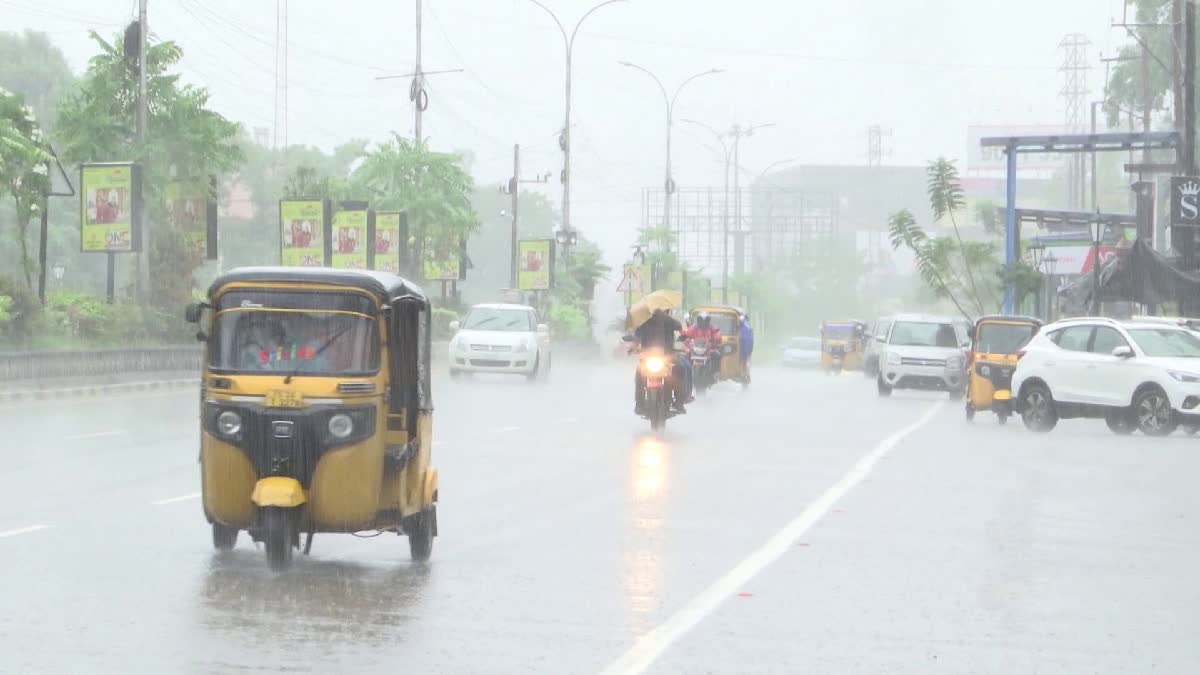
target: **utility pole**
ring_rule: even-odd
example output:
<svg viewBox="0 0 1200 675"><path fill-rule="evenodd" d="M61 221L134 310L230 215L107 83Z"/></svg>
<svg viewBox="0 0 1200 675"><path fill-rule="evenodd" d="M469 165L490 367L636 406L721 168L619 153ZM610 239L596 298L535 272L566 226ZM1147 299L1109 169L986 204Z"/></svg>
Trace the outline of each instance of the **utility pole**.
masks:
<svg viewBox="0 0 1200 675"><path fill-rule="evenodd" d="M422 143L422 115L427 103L427 96L424 89L424 75L422 69L422 0L415 0L416 13L415 26L415 70L413 82L410 91L410 97L414 103L414 134L417 146Z"/></svg>
<svg viewBox="0 0 1200 675"><path fill-rule="evenodd" d="M510 289L518 289L518 251L519 199L520 165L520 144L514 144L513 151L513 174L509 184L509 190L511 194L511 203L512 217L510 251Z"/></svg>
<svg viewBox="0 0 1200 675"><path fill-rule="evenodd" d="M1193 176L1200 172L1200 166L1198 166L1196 146L1197 108L1196 80L1199 75L1196 68L1196 58L1197 4L1196 0L1191 0L1186 4L1184 20L1184 47L1185 51L1184 76L1184 96L1185 100L1184 129L1184 161L1188 172Z"/></svg>
<svg viewBox="0 0 1200 675"><path fill-rule="evenodd" d="M1091 43L1085 34L1068 34L1060 42L1059 48L1063 50L1063 60L1059 68L1063 78L1063 85L1060 94L1065 100L1065 129L1067 133L1080 133L1084 127L1083 109L1086 104L1088 91L1087 76L1090 67L1088 62L1087 51ZM1082 208L1084 201L1084 193L1082 189L1083 157L1079 155L1068 159L1068 203L1073 207Z"/></svg>
<svg viewBox="0 0 1200 675"><path fill-rule="evenodd" d="M749 127L744 129L738 124L733 125L730 134L733 138L733 160L732 167L734 178L734 217L735 231L734 272L735 276L743 274L745 253L744 248L744 234L742 230L741 194L740 185L740 140L744 137L752 136L754 131L763 128L774 126L774 122Z"/></svg>
<svg viewBox="0 0 1200 675"><path fill-rule="evenodd" d="M520 144L513 144L513 173L509 180L506 188L500 190L511 195L511 202L512 218L510 244L510 289L516 289L519 284L518 272L519 264L518 250L519 242L519 186L523 183L547 183L550 178L550 174L539 175L536 179L522 180L520 170Z"/></svg>
<svg viewBox="0 0 1200 675"><path fill-rule="evenodd" d="M147 0L139 0L138 79L137 138L139 146L139 158L144 164L147 127L148 106L147 93L147 60L146 50L148 30L147 15ZM138 256L138 285L142 301L148 301L150 292L150 270L151 228L145 214L143 192L139 189L138 196L137 212L142 214L142 249Z"/></svg>

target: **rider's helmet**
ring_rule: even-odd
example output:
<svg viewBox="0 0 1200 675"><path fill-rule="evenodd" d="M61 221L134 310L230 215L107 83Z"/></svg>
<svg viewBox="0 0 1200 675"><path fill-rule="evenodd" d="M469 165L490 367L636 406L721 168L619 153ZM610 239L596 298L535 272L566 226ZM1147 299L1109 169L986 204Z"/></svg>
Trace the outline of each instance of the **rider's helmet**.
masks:
<svg viewBox="0 0 1200 675"><path fill-rule="evenodd" d="M711 326L711 317L708 312L702 311L696 315L695 321L698 328L706 330Z"/></svg>

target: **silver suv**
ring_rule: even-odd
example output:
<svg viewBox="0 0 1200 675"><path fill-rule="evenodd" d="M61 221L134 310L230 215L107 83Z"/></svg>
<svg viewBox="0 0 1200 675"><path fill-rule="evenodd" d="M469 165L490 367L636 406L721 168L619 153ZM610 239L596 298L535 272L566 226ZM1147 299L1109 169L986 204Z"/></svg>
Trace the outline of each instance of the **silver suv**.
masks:
<svg viewBox="0 0 1200 675"><path fill-rule="evenodd" d="M961 322L951 318L925 315L899 315L894 317L881 350L877 385L879 396L889 396L894 388L947 391L953 399L961 398L965 390L965 365L966 351L969 341Z"/></svg>

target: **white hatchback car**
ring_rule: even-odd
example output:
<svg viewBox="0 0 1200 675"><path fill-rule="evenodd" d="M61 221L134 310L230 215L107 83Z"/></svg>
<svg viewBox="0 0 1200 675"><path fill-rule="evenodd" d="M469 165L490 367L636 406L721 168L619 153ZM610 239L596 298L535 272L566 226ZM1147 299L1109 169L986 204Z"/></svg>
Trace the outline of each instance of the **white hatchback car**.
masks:
<svg viewBox="0 0 1200 675"><path fill-rule="evenodd" d="M537 311L527 305L507 304L480 304L472 307L461 322L452 322L450 327L455 333L449 344L449 368L451 377L455 377L462 373L491 373L525 375L530 380L549 375L552 362L548 326L539 322Z"/></svg>
<svg viewBox="0 0 1200 675"><path fill-rule="evenodd" d="M1059 321L1045 326L1018 354L1019 359L1011 384L1017 395L1017 406L1028 429L1049 432L1061 418L1104 418L1112 431L1123 435L1138 430L1150 436L1170 435L1181 423L1192 425L1200 424L1200 336L1184 328L1155 321L1122 322L1106 318L1079 318Z"/></svg>

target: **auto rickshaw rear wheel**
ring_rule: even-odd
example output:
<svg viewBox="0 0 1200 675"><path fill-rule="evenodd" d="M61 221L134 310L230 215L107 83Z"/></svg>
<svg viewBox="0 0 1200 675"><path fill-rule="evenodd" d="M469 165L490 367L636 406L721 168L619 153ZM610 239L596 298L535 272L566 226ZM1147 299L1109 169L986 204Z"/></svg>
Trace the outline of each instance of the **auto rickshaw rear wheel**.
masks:
<svg viewBox="0 0 1200 675"><path fill-rule="evenodd" d="M237 538L239 533L238 529L229 527L215 521L211 524L213 543L214 547L219 551L226 552L231 550L235 547Z"/></svg>
<svg viewBox="0 0 1200 675"><path fill-rule="evenodd" d="M268 507L263 510L264 541L269 565L273 570L280 571L287 569L291 564L293 547L296 542L296 537L294 531L294 519L290 509L279 507Z"/></svg>
<svg viewBox="0 0 1200 675"><path fill-rule="evenodd" d="M972 404L969 401L965 406L965 416L967 421L973 421L976 413L976 411Z"/></svg>
<svg viewBox="0 0 1200 675"><path fill-rule="evenodd" d="M409 542L411 559L418 562L424 562L429 560L432 553L433 541L436 531L436 506L430 506L429 508L419 513L412 520L414 525L406 529Z"/></svg>
<svg viewBox="0 0 1200 675"><path fill-rule="evenodd" d="M998 412L997 415L998 424L1002 426L1006 424L1010 416L1010 412L1004 411L1002 412Z"/></svg>

